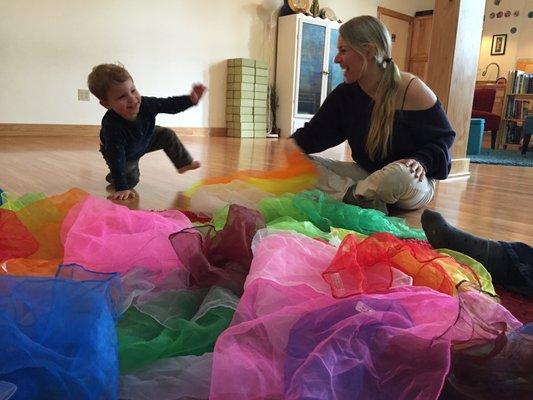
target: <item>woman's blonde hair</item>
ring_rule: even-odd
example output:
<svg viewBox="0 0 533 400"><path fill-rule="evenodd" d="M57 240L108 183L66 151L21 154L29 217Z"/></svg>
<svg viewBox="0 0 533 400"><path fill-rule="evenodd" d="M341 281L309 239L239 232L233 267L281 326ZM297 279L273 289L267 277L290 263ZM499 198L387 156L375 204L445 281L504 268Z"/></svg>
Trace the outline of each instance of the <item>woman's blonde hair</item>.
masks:
<svg viewBox="0 0 533 400"><path fill-rule="evenodd" d="M363 56L368 47L373 47L375 51L374 62L385 70L376 92L369 130L366 142L366 148L371 159L379 158L384 159L388 153L393 127L396 104L396 97L400 84L401 78L399 69L391 58L391 36L384 24L374 16L361 16L350 19L340 27L340 34L346 43L355 51Z"/></svg>

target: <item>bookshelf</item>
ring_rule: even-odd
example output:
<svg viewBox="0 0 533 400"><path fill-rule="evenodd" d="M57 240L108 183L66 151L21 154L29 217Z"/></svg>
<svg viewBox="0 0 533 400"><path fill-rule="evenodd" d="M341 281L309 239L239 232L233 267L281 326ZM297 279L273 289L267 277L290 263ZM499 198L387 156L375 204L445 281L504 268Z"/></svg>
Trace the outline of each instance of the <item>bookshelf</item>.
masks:
<svg viewBox="0 0 533 400"><path fill-rule="evenodd" d="M519 70L511 70L508 75L508 80L502 108L502 114L496 142L496 148L507 148L508 145L518 145L522 134L522 126L526 115L533 111L533 75Z"/></svg>

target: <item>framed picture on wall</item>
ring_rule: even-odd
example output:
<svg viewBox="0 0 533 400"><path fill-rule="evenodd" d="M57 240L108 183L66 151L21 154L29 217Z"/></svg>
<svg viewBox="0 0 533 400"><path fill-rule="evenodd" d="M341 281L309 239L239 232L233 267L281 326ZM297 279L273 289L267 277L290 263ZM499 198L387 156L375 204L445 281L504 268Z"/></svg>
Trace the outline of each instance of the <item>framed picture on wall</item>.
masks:
<svg viewBox="0 0 533 400"><path fill-rule="evenodd" d="M491 54L492 55L504 55L505 53L507 37L507 34L496 34L498 35L493 35L492 39Z"/></svg>

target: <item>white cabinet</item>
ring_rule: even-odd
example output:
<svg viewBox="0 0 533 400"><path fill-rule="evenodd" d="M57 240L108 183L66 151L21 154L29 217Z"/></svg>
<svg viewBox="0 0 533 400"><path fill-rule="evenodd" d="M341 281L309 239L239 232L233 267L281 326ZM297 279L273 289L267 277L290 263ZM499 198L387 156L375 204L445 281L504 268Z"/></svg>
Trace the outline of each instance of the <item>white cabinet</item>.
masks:
<svg viewBox="0 0 533 400"><path fill-rule="evenodd" d="M282 137L288 137L298 128L311 119L329 93L343 80L342 71L338 65L333 62L337 49L338 29L340 25L336 22L307 16L300 14L295 14L278 18L278 31L276 81L276 88L279 99L279 106L277 112L277 123Z"/></svg>

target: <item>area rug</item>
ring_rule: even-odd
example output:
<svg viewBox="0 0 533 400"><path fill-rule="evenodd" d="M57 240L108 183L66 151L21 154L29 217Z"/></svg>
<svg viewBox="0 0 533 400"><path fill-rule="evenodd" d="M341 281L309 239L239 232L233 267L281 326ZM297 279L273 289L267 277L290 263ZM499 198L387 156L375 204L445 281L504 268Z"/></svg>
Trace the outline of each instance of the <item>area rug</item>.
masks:
<svg viewBox="0 0 533 400"><path fill-rule="evenodd" d="M470 163L487 164L504 165L526 167L533 167L533 151L529 151L523 156L519 150L502 150L482 149L480 155L467 155L470 159Z"/></svg>

